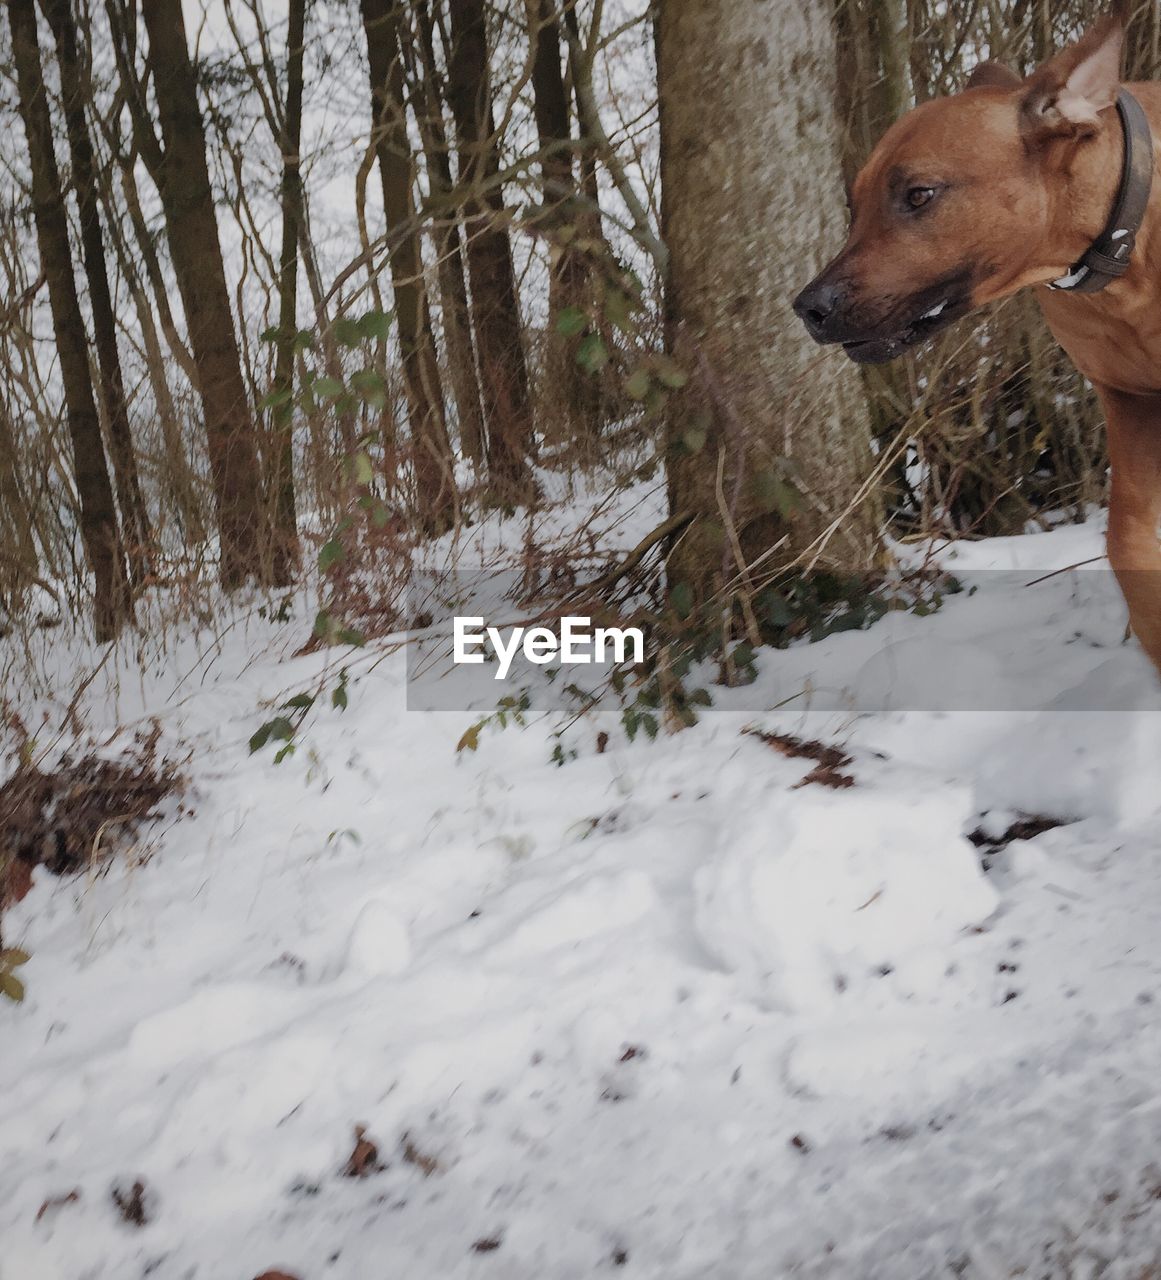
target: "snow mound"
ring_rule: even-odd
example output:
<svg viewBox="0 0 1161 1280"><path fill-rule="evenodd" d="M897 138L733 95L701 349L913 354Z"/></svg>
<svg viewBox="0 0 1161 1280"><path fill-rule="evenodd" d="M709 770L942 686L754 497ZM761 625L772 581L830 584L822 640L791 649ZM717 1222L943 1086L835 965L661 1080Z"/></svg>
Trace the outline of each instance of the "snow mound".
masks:
<svg viewBox="0 0 1161 1280"><path fill-rule="evenodd" d="M926 985L933 973L942 973L961 931L986 919L997 906L997 894L983 877L976 856L961 834L967 796L959 789L942 787L924 794L799 791L794 797L778 796L746 813L722 834L720 858L697 874L695 919L701 943L763 1003L800 1010L830 1007L852 983L888 969Z"/></svg>
<svg viewBox="0 0 1161 1280"><path fill-rule="evenodd" d="M1161 795L1154 772L1140 765L1161 758L1161 690L1144 654L1129 650L1095 668L1079 685L1058 697L1050 708L1012 730L980 762L975 775L975 793L978 810L1006 809L1069 819L1100 818L1120 826L1136 826L1161 811Z"/></svg>
<svg viewBox="0 0 1161 1280"><path fill-rule="evenodd" d="M854 705L860 713L871 713L912 710L975 709L1005 687L1006 681L1003 665L994 655L976 646L948 642L944 636L933 633L922 637L909 638L889 643L866 662L856 674L853 685Z"/></svg>
<svg viewBox="0 0 1161 1280"><path fill-rule="evenodd" d="M355 922L347 953L347 970L366 976L397 976L407 969L411 960L411 945L408 927L391 907L381 900L373 899L362 908Z"/></svg>

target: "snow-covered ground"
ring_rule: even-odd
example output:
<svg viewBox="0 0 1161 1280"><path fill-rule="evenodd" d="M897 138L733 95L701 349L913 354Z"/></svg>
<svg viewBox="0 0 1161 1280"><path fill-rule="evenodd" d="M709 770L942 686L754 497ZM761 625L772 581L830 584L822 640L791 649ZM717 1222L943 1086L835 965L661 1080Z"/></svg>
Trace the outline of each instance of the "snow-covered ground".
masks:
<svg viewBox="0 0 1161 1280"><path fill-rule="evenodd" d="M650 1280L770 1280L777 1277L1143 1277L1161 1260L1161 786L1161 692L1124 631L1124 611L1102 566L1033 578L1100 554L1097 521L1044 534L954 547L943 561L972 584L928 617L893 613L870 630L764 656L757 685L724 692L689 732L627 742L615 707L577 720L562 739L576 759L553 765L559 711L481 732L477 751L455 749L476 714L407 712L403 652L288 656L310 629L306 601L286 625L258 621L169 643L164 658L109 663L77 702L93 737L149 714L190 759L192 815L161 826L148 860L119 858L100 876L63 882L45 875L5 920L6 941L30 950L25 1004L0 1003L0 1280L246 1280L275 1267L303 1280L576 1279L610 1274ZM316 681L328 665L350 669L349 708L319 710L284 763L246 746L269 705ZM786 756L745 728L814 739L842 748L850 786L800 785L815 761ZM965 835L1001 835L1021 812L1064 824L990 854ZM365 1178L342 1177L359 1125L379 1151ZM143 1183L147 1225L125 1223L112 1194ZM85 672L83 655L56 641L63 700Z"/></svg>

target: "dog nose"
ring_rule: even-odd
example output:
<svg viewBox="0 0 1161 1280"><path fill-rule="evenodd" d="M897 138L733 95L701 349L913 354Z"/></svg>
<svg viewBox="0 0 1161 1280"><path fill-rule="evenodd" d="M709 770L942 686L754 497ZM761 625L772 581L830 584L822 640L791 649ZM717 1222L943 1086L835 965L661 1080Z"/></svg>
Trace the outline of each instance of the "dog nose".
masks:
<svg viewBox="0 0 1161 1280"><path fill-rule="evenodd" d="M842 299L842 290L835 284L815 281L802 290L792 305L794 311L803 322L812 337L818 342L827 341L830 324Z"/></svg>

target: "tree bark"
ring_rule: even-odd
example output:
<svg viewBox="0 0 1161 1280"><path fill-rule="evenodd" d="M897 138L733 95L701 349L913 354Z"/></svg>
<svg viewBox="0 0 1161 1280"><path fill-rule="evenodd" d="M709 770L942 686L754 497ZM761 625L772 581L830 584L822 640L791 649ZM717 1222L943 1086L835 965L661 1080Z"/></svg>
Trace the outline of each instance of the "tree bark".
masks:
<svg viewBox="0 0 1161 1280"><path fill-rule="evenodd" d="M138 582L150 571L153 535L141 490L116 333L115 311L108 275L95 174L94 154L85 114L87 70L81 67L75 21L69 0L41 0L56 44L74 188L78 203L83 260L91 306L101 394L108 430L113 474L131 575Z"/></svg>
<svg viewBox="0 0 1161 1280"><path fill-rule="evenodd" d="M522 339L518 299L502 189L497 177L500 168L492 105L484 0L450 0L450 48L448 52L448 97L456 125L459 158L458 185L463 205L471 299L487 426L489 479L495 497L504 502L520 502L532 496L532 478L528 460L533 450L534 424Z"/></svg>
<svg viewBox="0 0 1161 1280"><path fill-rule="evenodd" d="M443 100L440 92L430 9L425 0L418 0L414 7L418 46L418 58L406 24L401 27L404 52L409 58L412 83L422 82L423 111L419 115L419 127L426 160L429 189L436 212L432 231L441 296L443 329L462 452L481 471L485 461L485 429L472 333L460 230L449 196L453 188L449 148L443 118Z"/></svg>
<svg viewBox="0 0 1161 1280"><path fill-rule="evenodd" d="M667 316L671 348L691 379L670 403L667 456L671 511L695 517L668 557L670 587L685 582L697 601L749 585L749 568L758 556L781 543L762 571L788 566L858 572L875 563L878 519L874 502L859 500L870 463L868 420L856 370L839 354L821 355L790 310L790 300L844 233L835 96L835 43L828 4L725 0L710 7L693 0L661 0L658 34L663 236L668 247Z"/></svg>
<svg viewBox="0 0 1161 1280"><path fill-rule="evenodd" d="M153 156L154 175L161 196L172 259L185 314L204 413L221 546L220 570L223 586L233 590L250 578L269 580L268 530L264 515L254 427L241 368L207 164L204 131L181 7L166 0L142 0L142 12L150 45L149 56L161 130L160 164Z"/></svg>
<svg viewBox="0 0 1161 1280"><path fill-rule="evenodd" d="M418 229L412 197L413 168L403 94L403 63L399 31L400 11L398 0L360 0L368 48L374 141L381 178L399 343L402 351L417 492L417 510L427 532L439 532L450 526L456 512L453 468L444 415L439 373L425 295Z"/></svg>
<svg viewBox="0 0 1161 1280"><path fill-rule="evenodd" d="M293 461L294 377L297 325L298 247L302 221L301 142L304 83L305 0L290 0L287 39L287 80L280 141L283 166L280 191L282 223L279 268L279 315L274 382L273 436L268 490L272 506L273 543L272 552L272 576L276 586L290 583L299 560Z"/></svg>
<svg viewBox="0 0 1161 1280"><path fill-rule="evenodd" d="M575 177L570 108L561 67L561 38L553 0L526 0L533 57L531 78L540 151L544 206L539 222L550 243L549 322L546 336L544 382L547 388L555 388L575 440L593 439L599 427L599 381L579 368L575 357L586 330L567 336L557 331L561 311L584 305L588 275L582 241L599 234L599 212L582 208Z"/></svg>
<svg viewBox="0 0 1161 1280"><path fill-rule="evenodd" d="M131 616L131 598L91 375L68 237L66 210L53 145L52 129L38 42L35 0L7 0L22 119L28 142L34 217L41 263L47 281L80 509L80 532L95 585L94 629L99 643L112 639Z"/></svg>

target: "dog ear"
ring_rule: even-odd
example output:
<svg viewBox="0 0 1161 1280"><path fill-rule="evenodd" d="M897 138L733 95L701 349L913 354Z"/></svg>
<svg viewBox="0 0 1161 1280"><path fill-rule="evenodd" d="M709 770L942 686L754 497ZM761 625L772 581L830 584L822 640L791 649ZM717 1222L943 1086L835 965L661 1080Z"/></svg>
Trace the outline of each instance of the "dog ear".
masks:
<svg viewBox="0 0 1161 1280"><path fill-rule="evenodd" d="M1099 113L1114 105L1119 87L1124 28L1123 16L1119 8L1102 19L1080 40L1037 69L1028 79L1021 109L1021 127L1028 142L1039 143L1058 138L1080 139L1095 134L1100 126Z"/></svg>
<svg viewBox="0 0 1161 1280"><path fill-rule="evenodd" d="M986 61L975 66L968 79L965 88L990 87L1009 89L1019 86L1022 82L1017 74L1002 64L994 61Z"/></svg>

